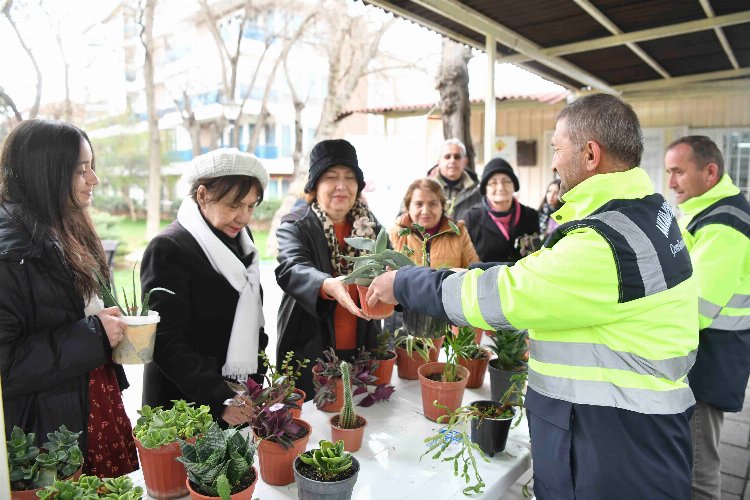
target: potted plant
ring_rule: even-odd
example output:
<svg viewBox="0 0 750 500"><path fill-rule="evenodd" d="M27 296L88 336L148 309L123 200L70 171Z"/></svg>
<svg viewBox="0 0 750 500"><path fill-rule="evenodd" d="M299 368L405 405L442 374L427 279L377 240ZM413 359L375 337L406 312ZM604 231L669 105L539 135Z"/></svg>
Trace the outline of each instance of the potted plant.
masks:
<svg viewBox="0 0 750 500"><path fill-rule="evenodd" d="M125 475L115 478L107 478L101 479L95 476L82 475L77 479L72 478L63 481L59 480L52 485L45 488L38 493L38 498L42 500L63 499L94 499L99 498L123 500L140 500L144 493L143 488L139 486L134 486L131 478Z"/></svg>
<svg viewBox="0 0 750 500"><path fill-rule="evenodd" d="M497 357L489 361L489 366L491 389L491 399L495 401L506 401L505 395L511 392L517 393L522 392L523 387L518 387L512 391L514 385L519 384L520 378L515 376L527 372L528 347L526 331L516 330L499 330L490 335L492 343L488 345L489 349L495 353ZM512 401L519 402L515 394Z"/></svg>
<svg viewBox="0 0 750 500"><path fill-rule="evenodd" d="M194 404L181 400L176 400L172 408L166 410L161 407L152 408L146 404L138 412L140 416L134 429L135 442L139 455L148 495L157 499L177 498L189 494L185 483L186 477L185 467L175 460L181 454L177 439L193 440L200 434L206 431L212 422L209 407L204 405L194 408Z"/></svg>
<svg viewBox="0 0 750 500"><path fill-rule="evenodd" d="M345 239L348 245L363 252L362 256L356 257L342 256L344 258L355 262L354 268L350 274L343 278L344 283L351 284L356 284L360 299L360 304L364 313L374 319L384 319L392 314L394 306L380 302L374 307L369 306L366 299L367 289L374 278L384 273L387 269L396 270L404 266L410 266L414 263L404 254L387 248L388 242L388 235L385 229L381 228L376 240L359 237Z"/></svg>
<svg viewBox="0 0 750 500"><path fill-rule="evenodd" d="M403 331L407 334L419 337L433 339L436 349L431 355L430 361L436 361L442 344L442 339L446 333L449 325L442 320L405 308L403 308ZM427 233L425 227L417 223L412 223L411 228L405 227L399 231L399 236L407 236L412 233L417 233L421 242L422 266L430 267L430 253L428 249L428 242L446 233L454 233L460 236L460 229L451 220L447 221L450 228L432 235ZM414 256L414 250L405 245L400 251L409 256Z"/></svg>
<svg viewBox="0 0 750 500"><path fill-rule="evenodd" d="M477 388L482 386L491 355L491 351L475 343L475 332L473 328L469 327L460 327L453 338L453 347L456 351L458 363L468 369L469 373L469 377L466 388Z"/></svg>
<svg viewBox="0 0 750 500"><path fill-rule="evenodd" d="M123 287L122 291L125 308L119 303L110 288L109 281L97 273L97 276L105 307L117 306L122 314L122 318L127 324L122 341L112 350L112 358L115 363L122 364L144 364L152 361L156 331L156 326L160 320L158 312L149 309L150 294L157 291L165 292L174 295L174 292L162 287L155 287L143 295L140 307L138 305L135 277L137 261L132 268L132 288L131 301L128 300L128 295Z"/></svg>
<svg viewBox="0 0 750 500"><path fill-rule="evenodd" d="M377 346L370 351L373 357L376 362L375 366L371 369L373 376L376 377L374 385L386 384L390 384L393 370L397 356L395 351L387 348L392 334L387 330L383 330L377 337Z"/></svg>
<svg viewBox="0 0 750 500"><path fill-rule="evenodd" d="M418 368L431 360L431 353L438 351L432 338L417 337L410 334L406 334L396 338L394 348L397 356L398 376L403 379L414 380L418 380Z"/></svg>
<svg viewBox="0 0 750 500"><path fill-rule="evenodd" d="M279 402L261 410L251 425L256 436L261 439L258 445L258 454L260 462L260 471L262 479L268 484L281 486L294 482L293 463L295 458L305 450L312 431L310 424L300 419L293 418L288 407Z"/></svg>
<svg viewBox="0 0 750 500"><path fill-rule="evenodd" d="M437 418L437 423L447 424L434 435L428 437L424 440L428 447L421 457L432 453L431 458L447 462L453 462L454 475L460 475L469 484L472 474L476 483L469 485L463 490L463 494L480 493L485 484L477 468L477 458L489 463L485 453L492 455L504 449L514 411L512 407L489 401L478 401L451 410L443 406L444 414ZM448 448L454 443L458 445L458 450ZM470 424L471 432L466 431ZM442 456L447 452L447 456Z"/></svg>
<svg viewBox="0 0 750 500"><path fill-rule="evenodd" d="M334 349L329 347L323 354L323 358L317 358L317 364L313 368L313 380L316 391L314 401L319 410L330 412L339 412L343 406L344 386L342 382L342 374L341 361L335 353ZM359 406L369 407L376 402L388 399L395 389L391 385L380 384L372 392L368 387L376 382L376 377L372 374L372 370L377 368L377 361L373 360L370 353L361 347L349 368L352 372L350 379L352 385L357 387L352 395L368 394L358 402Z"/></svg>
<svg viewBox="0 0 750 500"><path fill-rule="evenodd" d="M237 500L251 500L258 476L257 471L253 465L257 445L251 442L249 436L243 436L238 429L232 428L223 431L214 421L203 434L192 444L182 440L178 440L182 456L176 459L184 465L187 472L186 482L192 500L206 500L210 498L217 498Z"/></svg>
<svg viewBox="0 0 750 500"><path fill-rule="evenodd" d="M457 353L455 346L455 337L451 336L446 337L443 348L446 354L446 362L432 362L424 364L418 369L418 373L422 391L422 400L425 417L434 421L445 412L444 407L451 411L461 406L464 390L468 381L468 369L458 364Z"/></svg>
<svg viewBox="0 0 750 500"><path fill-rule="evenodd" d="M309 359L299 360L294 361L294 351L288 351L279 369L271 362L265 352L263 351L259 354L267 371L264 376L268 383L268 387L271 388L271 392L284 395L283 402L291 409L293 417L298 418L301 416L302 406L305 402L306 396L305 392L296 387L296 380L301 376L301 372L309 363ZM248 379L248 384L251 380L252 379Z"/></svg>
<svg viewBox="0 0 750 500"><path fill-rule="evenodd" d="M315 500L319 499L344 500L351 498L359 470L359 463L356 458L344 450L344 442L339 440L335 444L326 440L320 440L318 449L313 449L302 454L294 462L294 472L298 487L298 499L303 500Z"/></svg>
<svg viewBox="0 0 750 500"><path fill-rule="evenodd" d="M49 441L44 443L42 451L34 445L36 435L33 433L25 434L21 428L14 426L11 432L10 438L6 443L11 493L11 499L16 500L37 499L36 493L45 487L53 484L56 480L65 479L79 474L83 461L83 456L78 445L78 438L82 432L71 432L63 424L57 431L47 434Z"/></svg>
<svg viewBox="0 0 750 500"><path fill-rule="evenodd" d="M352 387L350 382L351 372L349 364L345 361L341 363L342 380L342 384L344 388L344 400L342 411L338 414L330 418L331 431L333 441L344 441L344 450L352 452L359 450L361 445L365 428L367 424L367 419L355 413L352 397Z"/></svg>

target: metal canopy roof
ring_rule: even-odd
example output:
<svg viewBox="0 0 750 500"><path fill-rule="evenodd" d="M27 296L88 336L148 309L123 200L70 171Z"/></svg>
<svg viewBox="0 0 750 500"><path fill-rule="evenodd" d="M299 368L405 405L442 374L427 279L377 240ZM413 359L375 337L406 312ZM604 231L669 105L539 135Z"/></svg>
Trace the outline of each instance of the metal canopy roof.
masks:
<svg viewBox="0 0 750 500"><path fill-rule="evenodd" d="M731 85L750 87L750 3L745 0L371 0L364 0L458 41L483 50L494 40L498 62L514 63L570 89L592 88L613 93L651 91L690 83L723 80L739 80Z"/></svg>

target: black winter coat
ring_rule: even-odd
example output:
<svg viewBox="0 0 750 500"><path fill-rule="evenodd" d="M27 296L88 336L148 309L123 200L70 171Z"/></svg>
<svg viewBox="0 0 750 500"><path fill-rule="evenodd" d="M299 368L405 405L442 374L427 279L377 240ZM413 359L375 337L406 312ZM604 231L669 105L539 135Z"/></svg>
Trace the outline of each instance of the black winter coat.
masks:
<svg viewBox="0 0 750 500"><path fill-rule="evenodd" d="M59 242L49 239L32 242L33 221L12 216L13 205L0 205L0 367L6 439L15 425L36 435L37 446L47 440L47 433L55 431L63 424L73 432L83 431L78 444L85 454L88 410L88 392L89 372L109 361L111 350L104 330L97 316L84 317L84 301L73 287L72 275L65 263ZM121 366L114 365L121 390L128 386Z"/></svg>
<svg viewBox="0 0 750 500"><path fill-rule="evenodd" d="M303 372L297 384L299 388L306 392L308 399L312 399L314 393L311 370L316 359L321 357L323 350L335 345L334 312L337 302L320 298L319 291L324 280L332 276L331 256L321 224L315 213L306 206L284 218L277 232L279 248L278 265L275 271L277 282L284 292L278 314L278 329L277 364L281 362L288 351L294 351L294 358L300 360L306 358L311 359L311 364ZM381 330L381 321L367 321L357 318L357 345L371 348L375 346L377 337ZM378 223L375 232L379 232L381 227Z"/></svg>
<svg viewBox="0 0 750 500"><path fill-rule="evenodd" d="M538 212L530 207L517 203L521 211L520 219L517 225L511 228L508 241L490 217L483 202L460 214L465 224L480 260L484 262L515 262L522 257L515 245L518 237L539 232Z"/></svg>
<svg viewBox="0 0 750 500"><path fill-rule="evenodd" d="M144 254L141 266L141 284L144 292L158 286L174 291L175 295L157 292L151 295L150 307L160 314L155 344L154 361L144 367L143 405L171 407L171 400L182 399L209 406L213 417L220 422L224 408L223 401L236 395L227 385L221 371L225 361L239 294L220 273L215 270L197 241L177 220L150 242ZM259 352L267 346L268 338L261 327L259 342Z"/></svg>

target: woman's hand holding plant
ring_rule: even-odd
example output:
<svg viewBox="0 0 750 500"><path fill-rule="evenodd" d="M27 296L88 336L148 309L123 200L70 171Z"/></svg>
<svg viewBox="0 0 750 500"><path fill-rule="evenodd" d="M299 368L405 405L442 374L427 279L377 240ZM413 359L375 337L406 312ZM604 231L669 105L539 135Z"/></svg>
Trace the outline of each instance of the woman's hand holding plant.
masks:
<svg viewBox="0 0 750 500"><path fill-rule="evenodd" d="M356 306L349 293L348 286L339 278L328 278L322 283L321 290L329 297L335 300L352 314L362 319L369 320L370 318L363 313L361 309Z"/></svg>
<svg viewBox="0 0 750 500"><path fill-rule="evenodd" d="M107 336L110 346L113 348L119 344L123 338L126 324L120 317L122 314L118 307L116 306L102 309L96 315L101 322Z"/></svg>

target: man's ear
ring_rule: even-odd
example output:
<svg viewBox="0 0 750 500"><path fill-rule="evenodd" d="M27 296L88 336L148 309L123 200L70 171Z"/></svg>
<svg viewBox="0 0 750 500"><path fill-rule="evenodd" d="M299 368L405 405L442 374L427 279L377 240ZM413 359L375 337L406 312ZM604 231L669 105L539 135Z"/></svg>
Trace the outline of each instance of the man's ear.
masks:
<svg viewBox="0 0 750 500"><path fill-rule="evenodd" d="M715 163L709 163L704 169L707 183L712 187L718 183L720 179L718 165Z"/></svg>
<svg viewBox="0 0 750 500"><path fill-rule="evenodd" d="M592 172L596 171L600 165L603 155L603 151L600 145L594 141L587 141L585 145L582 153L584 156L584 161L587 171Z"/></svg>

